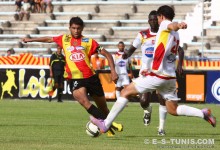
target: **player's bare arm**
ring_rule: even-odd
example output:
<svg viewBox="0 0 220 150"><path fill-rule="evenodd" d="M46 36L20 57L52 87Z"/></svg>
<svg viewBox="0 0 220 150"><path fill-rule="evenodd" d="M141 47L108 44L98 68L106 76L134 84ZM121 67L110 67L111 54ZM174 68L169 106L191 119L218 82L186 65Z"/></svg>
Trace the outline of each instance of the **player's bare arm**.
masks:
<svg viewBox="0 0 220 150"><path fill-rule="evenodd" d="M101 54L106 57L107 61L108 60L111 72L111 77L113 82L116 83L118 79L118 76L115 70L115 66L112 55L107 51L103 48L102 49L100 52L100 54Z"/></svg>
<svg viewBox="0 0 220 150"><path fill-rule="evenodd" d="M173 22L169 24L168 27L169 30L178 31L180 29L186 29L187 28L187 24L184 22L179 23L175 22Z"/></svg>
<svg viewBox="0 0 220 150"><path fill-rule="evenodd" d="M28 43L26 42L42 42L49 43L54 42L52 37L42 37L38 38L24 38L23 37L22 42Z"/></svg>
<svg viewBox="0 0 220 150"><path fill-rule="evenodd" d="M126 50L122 56L123 59L126 59L132 55L136 49L132 44L129 49L130 50Z"/></svg>
<svg viewBox="0 0 220 150"><path fill-rule="evenodd" d="M183 70L182 66L184 57L184 51L179 45L178 50L178 54L179 60L177 66L177 70L176 70L180 77L181 76L183 75Z"/></svg>

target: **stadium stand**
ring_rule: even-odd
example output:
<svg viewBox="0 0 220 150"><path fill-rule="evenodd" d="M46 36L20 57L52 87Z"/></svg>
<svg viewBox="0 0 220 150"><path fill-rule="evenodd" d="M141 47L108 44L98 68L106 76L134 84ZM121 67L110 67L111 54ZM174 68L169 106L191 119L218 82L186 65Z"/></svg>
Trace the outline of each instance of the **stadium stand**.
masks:
<svg viewBox="0 0 220 150"><path fill-rule="evenodd" d="M196 8L201 8L201 4L199 0L156 0L132 0L134 1L122 0L119 1L115 0L88 0L84 1L76 0L72 1L62 0L53 0L54 10L53 14L45 13L32 13L29 21L16 21L13 15L16 15L14 1L10 0L6 1L0 1L0 54L1 54L10 48L14 48L17 53L28 52L32 52L33 54L37 54L37 48L39 48L40 55L43 54L48 55L48 48L54 49L54 44L33 43L29 44L19 42L19 39L26 36L35 37L60 35L58 34L68 33L68 21L73 16L79 16L85 21L86 27L84 30L84 35L95 39L108 50L113 53L117 50L116 47L117 42L122 40L126 43L126 47L128 47L136 36L139 31L148 27L147 18L146 20L148 14L151 10L156 9L161 5L167 4L173 6L176 12L175 21L181 21L185 20L187 16L196 16ZM201 50L201 43L204 41L205 50L212 50L216 55L216 51L220 50L220 40L219 36L220 30L220 21L213 21L206 26L204 31L205 35L202 40L199 34L194 34L191 29L192 35L179 34L182 36L187 37L187 41L182 44L186 52L185 54L190 56L195 55ZM206 22L210 22L211 17L211 2L204 2L204 18ZM136 51L137 55L140 51ZM195 32L202 32L198 30ZM202 25L198 25L198 28ZM5 48L5 51L1 50Z"/></svg>

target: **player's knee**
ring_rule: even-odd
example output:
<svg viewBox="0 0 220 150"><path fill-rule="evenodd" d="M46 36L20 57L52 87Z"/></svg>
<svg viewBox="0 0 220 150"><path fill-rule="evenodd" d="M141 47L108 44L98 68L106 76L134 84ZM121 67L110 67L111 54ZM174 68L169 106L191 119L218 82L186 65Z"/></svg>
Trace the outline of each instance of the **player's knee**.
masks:
<svg viewBox="0 0 220 150"><path fill-rule="evenodd" d="M168 106L167 111L168 113L172 115L177 116L176 109L172 108L169 108Z"/></svg>

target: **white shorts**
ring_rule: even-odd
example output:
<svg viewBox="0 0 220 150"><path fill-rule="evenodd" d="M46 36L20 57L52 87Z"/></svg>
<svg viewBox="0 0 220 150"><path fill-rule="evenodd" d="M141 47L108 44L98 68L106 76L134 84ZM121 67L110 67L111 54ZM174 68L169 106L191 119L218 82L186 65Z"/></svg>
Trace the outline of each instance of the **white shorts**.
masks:
<svg viewBox="0 0 220 150"><path fill-rule="evenodd" d="M116 84L116 87L121 87L127 85L131 84L130 83L130 82L128 74L120 74L117 76L119 76L118 80Z"/></svg>
<svg viewBox="0 0 220 150"><path fill-rule="evenodd" d="M168 80L160 78L156 76L153 76L149 75L147 76L141 76L133 80L134 85L136 89L139 93L143 93L150 92L157 90L160 95L166 100L172 100L177 101L181 99L177 97L176 84L176 79L170 79Z"/></svg>

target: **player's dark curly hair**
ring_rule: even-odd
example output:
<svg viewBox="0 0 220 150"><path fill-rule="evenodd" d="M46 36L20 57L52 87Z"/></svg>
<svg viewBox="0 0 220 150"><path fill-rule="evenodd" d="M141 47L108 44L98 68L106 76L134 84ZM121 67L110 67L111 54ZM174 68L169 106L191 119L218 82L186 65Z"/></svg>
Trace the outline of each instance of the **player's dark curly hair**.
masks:
<svg viewBox="0 0 220 150"><path fill-rule="evenodd" d="M118 45L121 44L125 45L124 44L124 42L123 41L119 41Z"/></svg>
<svg viewBox="0 0 220 150"><path fill-rule="evenodd" d="M72 24L81 25L79 26L84 27L84 23L82 19L81 18L77 16L78 17L72 17L70 20L69 25L71 26Z"/></svg>
<svg viewBox="0 0 220 150"><path fill-rule="evenodd" d="M152 15L157 15L157 11L156 10L152 10L149 14L148 17Z"/></svg>
<svg viewBox="0 0 220 150"><path fill-rule="evenodd" d="M168 19L172 21L175 16L175 12L174 12L173 8L167 5L162 5L164 6L159 7L157 11L157 15L159 16L162 15L166 17Z"/></svg>

